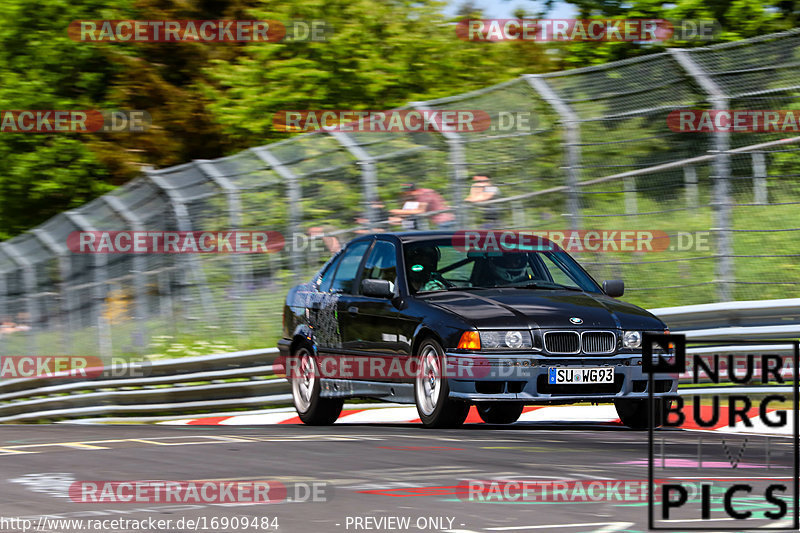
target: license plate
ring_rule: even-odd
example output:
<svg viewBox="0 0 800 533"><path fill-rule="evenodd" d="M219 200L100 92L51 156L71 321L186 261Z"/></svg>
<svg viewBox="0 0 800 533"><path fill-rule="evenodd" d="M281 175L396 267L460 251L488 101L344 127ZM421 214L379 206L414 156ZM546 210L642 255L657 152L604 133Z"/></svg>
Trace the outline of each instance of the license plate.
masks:
<svg viewBox="0 0 800 533"><path fill-rule="evenodd" d="M614 369L610 367L602 368L579 368L557 367L550 367L548 383L551 384L601 384L614 383Z"/></svg>

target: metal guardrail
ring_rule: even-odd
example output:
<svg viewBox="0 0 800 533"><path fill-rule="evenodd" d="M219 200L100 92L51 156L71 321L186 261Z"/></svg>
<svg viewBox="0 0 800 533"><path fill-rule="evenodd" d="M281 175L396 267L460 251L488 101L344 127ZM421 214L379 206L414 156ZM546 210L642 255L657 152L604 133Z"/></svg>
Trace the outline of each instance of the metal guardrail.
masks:
<svg viewBox="0 0 800 533"><path fill-rule="evenodd" d="M0 423L96 416L142 414L148 413L171 414L218 410L230 410L291 403L288 384L284 379L276 377L272 364L279 353L276 347L221 354L131 364L125 369L127 374L137 377L82 379L63 377L43 377L16 379L0 382Z"/></svg>
<svg viewBox="0 0 800 533"><path fill-rule="evenodd" d="M128 374L141 373L137 377L84 379L48 377L0 381L0 423L66 419L87 417L136 415L163 416L204 412L225 412L229 410L250 409L291 404L290 388L285 379L276 376L274 363L278 353L276 347L221 354L166 360L130 365ZM734 343L738 340L769 339L795 339L800 337L800 299L736 302L657 309L650 310L666 322L673 332L686 334L688 340L724 339ZM722 349L711 347L692 347L689 353L756 353L765 352L792 355L792 345L771 345L730 346Z"/></svg>
<svg viewBox="0 0 800 533"><path fill-rule="evenodd" d="M738 326L745 327L790 325L800 331L800 298L787 299L748 301L738 301L664 308L650 309L650 311L667 323L670 328L684 332L695 330Z"/></svg>

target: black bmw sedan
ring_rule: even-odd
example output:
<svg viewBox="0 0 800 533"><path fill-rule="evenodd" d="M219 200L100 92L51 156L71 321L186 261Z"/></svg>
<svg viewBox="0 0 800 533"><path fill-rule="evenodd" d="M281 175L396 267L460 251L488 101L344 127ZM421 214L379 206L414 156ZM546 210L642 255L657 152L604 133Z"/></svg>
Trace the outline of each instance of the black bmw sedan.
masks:
<svg viewBox="0 0 800 533"><path fill-rule="evenodd" d="M425 427L454 427L463 423L472 404L487 423L511 423L519 419L524 405L539 403L614 402L622 423L639 429L648 425L648 376L642 372L642 332L665 333L666 325L648 311L616 299L624 293L619 279L598 284L574 259L553 243L540 238L535 246L490 247L468 246L453 232L409 232L365 235L351 241L322 267L312 280L290 290L285 303L280 353L299 416L305 424L331 424L339 417L345 398L365 398L415 404ZM655 375L653 392L656 398L677 390L676 375Z"/></svg>

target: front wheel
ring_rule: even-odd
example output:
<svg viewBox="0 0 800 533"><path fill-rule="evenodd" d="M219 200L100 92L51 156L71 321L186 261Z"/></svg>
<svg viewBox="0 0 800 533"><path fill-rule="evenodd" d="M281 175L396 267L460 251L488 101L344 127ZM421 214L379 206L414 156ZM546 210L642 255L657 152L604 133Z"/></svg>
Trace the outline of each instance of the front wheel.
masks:
<svg viewBox="0 0 800 533"><path fill-rule="evenodd" d="M484 422L490 424L510 424L516 422L523 412L523 404L515 402L489 402L491 403L477 404L477 410L479 415Z"/></svg>
<svg viewBox="0 0 800 533"><path fill-rule="evenodd" d="M318 367L315 358L312 353L312 348L304 344L297 349L292 357L292 361L287 370L287 377L291 383L293 401L299 417L304 424L311 425L329 425L334 423L341 413L343 406L343 398L322 398Z"/></svg>
<svg viewBox="0 0 800 533"><path fill-rule="evenodd" d="M461 426L466 419L469 409L469 403L450 399L448 383L445 374L444 353L441 347L435 340L427 339L421 343L417 360L417 366L415 382L415 401L418 413L424 426L432 428L457 427Z"/></svg>
<svg viewBox="0 0 800 533"><path fill-rule="evenodd" d="M632 429L642 430L648 428L649 420L649 405L647 400L638 400L615 400L614 404L621 422ZM653 425L654 429L663 425L667 415L667 410L672 403L656 397L655 402L655 419Z"/></svg>

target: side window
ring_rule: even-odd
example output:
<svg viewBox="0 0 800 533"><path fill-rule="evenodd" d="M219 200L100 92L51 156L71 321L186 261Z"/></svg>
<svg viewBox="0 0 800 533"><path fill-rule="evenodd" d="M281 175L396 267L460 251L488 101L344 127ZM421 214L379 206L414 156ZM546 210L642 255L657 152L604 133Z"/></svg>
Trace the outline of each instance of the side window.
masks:
<svg viewBox="0 0 800 533"><path fill-rule="evenodd" d="M349 247L345 250L340 261L331 286L331 291L335 292L352 293L353 283L355 278L361 261L366 250L371 241L361 241Z"/></svg>
<svg viewBox="0 0 800 533"><path fill-rule="evenodd" d="M330 290L335 272L338 265L341 259L342 255L340 253L328 266L321 274L318 280L318 290L321 292L327 292Z"/></svg>
<svg viewBox="0 0 800 533"><path fill-rule="evenodd" d="M385 241L376 241L369 255L362 273L361 279L377 279L390 281L396 283L397 270L396 253L396 249L393 243Z"/></svg>

